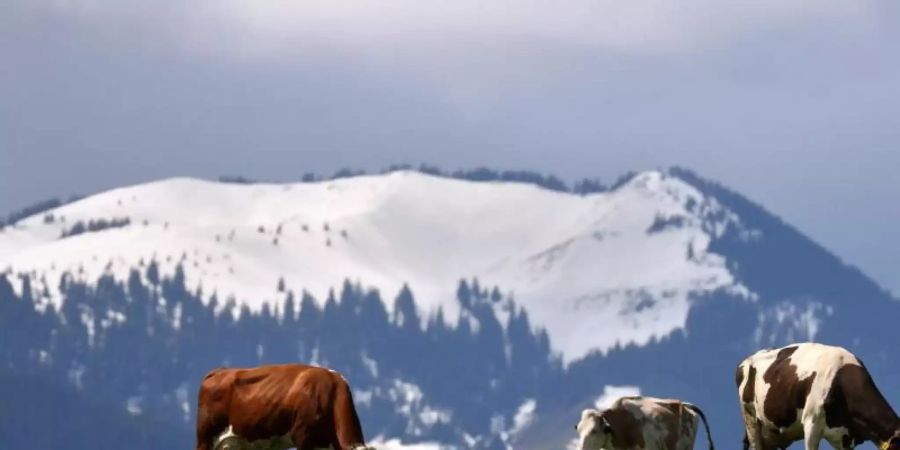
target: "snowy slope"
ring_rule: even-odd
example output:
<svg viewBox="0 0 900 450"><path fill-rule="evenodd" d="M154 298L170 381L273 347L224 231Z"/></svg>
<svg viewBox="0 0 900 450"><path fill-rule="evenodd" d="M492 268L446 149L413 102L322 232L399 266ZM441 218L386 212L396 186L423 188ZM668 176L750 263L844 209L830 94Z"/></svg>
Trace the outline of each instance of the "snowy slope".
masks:
<svg viewBox="0 0 900 450"><path fill-rule="evenodd" d="M685 326L691 295L725 288L752 299L752 294L735 280L722 257L707 250L711 240L729 227L742 227L739 218L676 177L657 171L641 173L611 192L582 196L545 190L528 184L470 182L409 172L357 177L317 183L242 185L178 178L107 191L50 211L52 222L41 213L0 232L0 269L32 273L45 283L49 294L38 301L60 302L56 289L61 272L69 271L88 281L106 271L123 280L131 269L156 259L163 274L170 274L181 261L189 286L201 286L206 293L218 292L220 298L231 296L256 308L284 297L275 289L281 276L289 289L309 291L321 301L347 278L378 289L390 298L406 283L413 287L419 303L433 309L441 305L449 317L456 317L455 289L460 278L478 277L483 285L498 285L528 310L535 323L548 329L553 344L567 361L626 342L641 344ZM128 226L60 237L78 222L129 218ZM35 288L40 298L45 287L39 283Z"/></svg>

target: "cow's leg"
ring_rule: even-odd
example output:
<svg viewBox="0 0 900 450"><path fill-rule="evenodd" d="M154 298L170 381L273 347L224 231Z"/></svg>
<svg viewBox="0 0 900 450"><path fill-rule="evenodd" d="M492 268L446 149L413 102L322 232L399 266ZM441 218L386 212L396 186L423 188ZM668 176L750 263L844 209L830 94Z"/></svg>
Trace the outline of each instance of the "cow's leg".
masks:
<svg viewBox="0 0 900 450"><path fill-rule="evenodd" d="M312 450L307 442L307 438L308 434L306 426L297 426L291 431L290 436L292 443L294 448L298 450Z"/></svg>
<svg viewBox="0 0 900 450"><path fill-rule="evenodd" d="M212 450L210 446L210 443L200 436L198 436L195 448L197 450Z"/></svg>
<svg viewBox="0 0 900 450"><path fill-rule="evenodd" d="M818 450L819 444L823 437L824 429L824 421L820 420L816 417L807 417L803 419L803 425L805 450Z"/></svg>
<svg viewBox="0 0 900 450"><path fill-rule="evenodd" d="M751 405L743 405L742 412L745 426L744 449L746 450L748 447L753 450L769 450L767 446L764 443L761 425L753 413L749 409Z"/></svg>
<svg viewBox="0 0 900 450"><path fill-rule="evenodd" d="M197 426L196 441L196 450L213 450L212 445L216 435L213 427L206 423L202 423Z"/></svg>

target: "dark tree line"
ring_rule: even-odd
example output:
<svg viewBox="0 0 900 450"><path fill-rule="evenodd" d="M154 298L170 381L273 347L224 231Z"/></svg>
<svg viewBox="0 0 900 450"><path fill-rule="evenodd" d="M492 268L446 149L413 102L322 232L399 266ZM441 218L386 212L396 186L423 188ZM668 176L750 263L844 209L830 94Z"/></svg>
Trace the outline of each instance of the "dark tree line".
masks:
<svg viewBox="0 0 900 450"><path fill-rule="evenodd" d="M581 195L609 191L607 186L595 178L588 178L577 181L570 186L564 181L553 175L547 175L532 171L522 170L495 170L483 167L465 170L445 171L433 166L425 165L416 166L404 164L390 166L378 172L384 174L404 170L411 170L431 175L478 182L517 182L535 185L545 189L561 192L569 192ZM330 175L325 176L314 173L306 173L300 177L301 182L316 182L340 179L366 175L367 171L342 168ZM250 184L256 181L240 176L220 176L219 181L223 182L243 184Z"/></svg>
<svg viewBox="0 0 900 450"><path fill-rule="evenodd" d="M131 222L129 217L125 217L123 218L114 218L109 220L103 219L94 219L90 220L86 223L80 220L76 222L70 227L62 231L60 238L64 238L74 236L88 232L94 232L112 228L119 228L128 226Z"/></svg>
<svg viewBox="0 0 900 450"><path fill-rule="evenodd" d="M460 282L457 291L460 319L449 318L441 308L427 315L419 309L412 290L404 286L395 298L392 308L387 308L379 292L348 282L321 302L305 292L295 293L286 289L257 312L226 298L187 287L180 266L171 277L161 277L154 261L140 271L134 270L123 283L107 275L88 285L65 274L60 283L63 301L59 308L49 306L41 313L33 295L45 291L40 282L23 275L0 275L0 365L21 372L40 374L123 410L134 407L142 416L166 422L171 426L187 428L193 421L198 383L209 369L221 366L235 367L288 362L313 363L340 370L352 383L367 435L408 436L417 427L422 439L461 443L463 434L491 436L490 422L500 414L509 423L523 397L535 397L544 380L557 377L563 370L560 361L552 354L547 333L532 326L526 313L494 289L481 288L477 280ZM402 385L415 385L423 395L403 413ZM429 423L419 415L428 409L448 413L452 421ZM482 442L485 447L498 447L495 436ZM13 289L13 283L22 283L22 290Z"/></svg>

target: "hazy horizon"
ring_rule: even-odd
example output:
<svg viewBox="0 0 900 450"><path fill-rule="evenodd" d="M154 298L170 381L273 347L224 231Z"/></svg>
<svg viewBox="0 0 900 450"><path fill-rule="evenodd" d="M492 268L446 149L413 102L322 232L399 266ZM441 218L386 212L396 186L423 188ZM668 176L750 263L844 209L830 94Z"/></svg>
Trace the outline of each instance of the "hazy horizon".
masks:
<svg viewBox="0 0 900 450"><path fill-rule="evenodd" d="M483 2L403 2L386 7L376 2L253 2L243 0L139 3L102 0L10 0L0 20L0 210L5 213L49 197L84 193L166 177L235 175L272 180L298 179L305 172L331 173L342 167L376 170L395 163L430 164L449 170L482 166L554 174L568 180L593 177L609 182L624 172L679 165L724 184L766 207L894 292L900 292L900 187L900 88L900 3L888 1L765 1L726 5L709 0L678 4L657 0L639 2L577 1L562 5L534 0Z"/></svg>

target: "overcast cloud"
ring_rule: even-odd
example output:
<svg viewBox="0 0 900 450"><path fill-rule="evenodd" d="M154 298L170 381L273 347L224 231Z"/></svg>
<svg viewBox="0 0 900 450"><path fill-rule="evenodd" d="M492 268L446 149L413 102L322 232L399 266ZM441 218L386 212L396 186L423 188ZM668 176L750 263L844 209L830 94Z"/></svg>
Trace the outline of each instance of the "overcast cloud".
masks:
<svg viewBox="0 0 900 450"><path fill-rule="evenodd" d="M217 176L226 173L273 180L297 179L305 171L332 172L338 167L379 168L396 162L429 163L449 168L484 166L548 171L570 179L594 175L609 180L626 171L682 164L751 196L896 292L900 291L900 92L900 3L891 0L623 1L598 0L544 1L533 0L257 1L4 0L0 17L0 211L8 211L50 196L81 193L173 175Z"/></svg>

